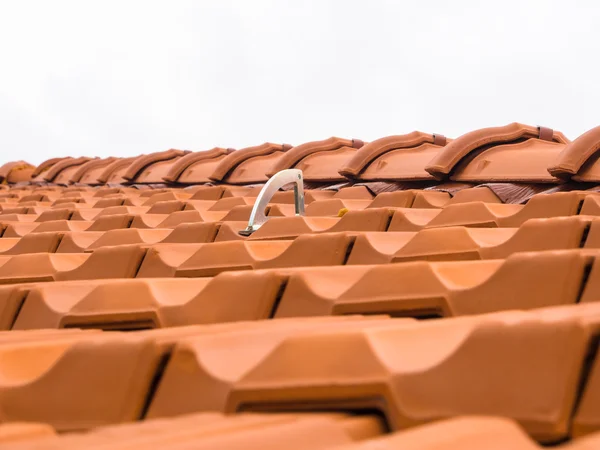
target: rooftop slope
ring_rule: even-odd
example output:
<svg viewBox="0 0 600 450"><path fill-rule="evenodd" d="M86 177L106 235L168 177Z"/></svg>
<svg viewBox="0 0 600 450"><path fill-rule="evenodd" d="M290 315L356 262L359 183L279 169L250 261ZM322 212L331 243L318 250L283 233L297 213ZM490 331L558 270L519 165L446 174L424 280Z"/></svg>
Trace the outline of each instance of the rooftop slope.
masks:
<svg viewBox="0 0 600 450"><path fill-rule="evenodd" d="M600 261L600 170L598 166L600 127L572 141L558 131L516 123L477 130L455 138L420 132L384 137L370 142L338 137L295 145L270 142L237 150L220 146L201 153L174 149L132 158L55 158L35 167L24 161L8 162L0 167L0 440L2 448L37 448L376 449L539 449L547 445L569 450L600 449ZM266 207L267 222L252 234L243 233L257 197L268 177L284 169L301 169L305 177L305 216L296 216L293 190L278 190Z"/></svg>

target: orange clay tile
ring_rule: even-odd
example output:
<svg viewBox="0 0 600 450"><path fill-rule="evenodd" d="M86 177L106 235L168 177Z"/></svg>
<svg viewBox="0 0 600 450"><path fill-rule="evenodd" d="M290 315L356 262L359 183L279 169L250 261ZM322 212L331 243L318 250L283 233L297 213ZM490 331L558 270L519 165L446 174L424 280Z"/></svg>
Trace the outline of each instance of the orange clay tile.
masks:
<svg viewBox="0 0 600 450"><path fill-rule="evenodd" d="M556 447L564 450L593 450L597 448L600 444L600 433L596 432L587 436L581 437L563 445L562 447Z"/></svg>
<svg viewBox="0 0 600 450"><path fill-rule="evenodd" d="M35 168L36 167L24 161L20 160L21 161L16 161L10 162L0 166L0 183L14 184L14 183L30 181Z"/></svg>
<svg viewBox="0 0 600 450"><path fill-rule="evenodd" d="M187 202L180 200L170 200L166 201L159 201L153 202L152 206L147 210L147 214L170 214L174 212L183 211L187 206Z"/></svg>
<svg viewBox="0 0 600 450"><path fill-rule="evenodd" d="M511 309L529 309L577 302L589 268L594 261L594 257L576 251L519 253L509 256L506 260L435 262L420 261L376 266L352 266L295 272L291 275L275 317L356 314L387 314L397 317L445 317L486 313Z"/></svg>
<svg viewBox="0 0 600 450"><path fill-rule="evenodd" d="M108 197L114 195L136 196L140 194L139 190L129 187L121 186L123 187L110 187L102 186L97 189L93 191L92 198L103 198ZM122 158L114 162L116 163L121 162Z"/></svg>
<svg viewBox="0 0 600 450"><path fill-rule="evenodd" d="M345 164L339 165L339 173L347 178L364 181L401 180L432 180L432 176L424 170L425 165L437 154L447 141L443 135L433 135L415 131L405 135L389 136L372 141L357 151Z"/></svg>
<svg viewBox="0 0 600 450"><path fill-rule="evenodd" d="M423 228L432 228L448 226L493 227L518 227L528 220L534 218L545 218L574 215L578 214L586 196L577 192L564 192L551 194L539 194L534 196L524 205L501 204L474 202L451 204L441 209L425 209L415 208L405 209L399 208L395 210L393 218L388 227L388 231L417 231Z"/></svg>
<svg viewBox="0 0 600 450"><path fill-rule="evenodd" d="M70 431L138 419L143 410L147 394L160 360L161 355L156 345L131 335L91 335L54 341L17 344L0 346L0 357L3 377L0 386L0 421L32 421L48 423L58 431Z"/></svg>
<svg viewBox="0 0 600 450"><path fill-rule="evenodd" d="M238 206L253 206L256 200L255 198L247 197L229 197L227 198L222 198L213 203L213 205L208 208L207 207L208 211L230 211L233 207Z"/></svg>
<svg viewBox="0 0 600 450"><path fill-rule="evenodd" d="M147 155L140 156L132 162L122 176L127 181L133 183L164 183L163 177L167 175L174 163L183 156L189 153L189 151L171 149L165 151L152 153Z"/></svg>
<svg viewBox="0 0 600 450"><path fill-rule="evenodd" d="M145 249L135 245L125 246L101 248L91 254L73 253L38 253L0 256L0 284L7 284L61 280L78 280L116 278L134 278L145 254Z"/></svg>
<svg viewBox="0 0 600 450"><path fill-rule="evenodd" d="M256 321L245 326L223 325L212 325L202 333L177 342L171 358L164 371L162 379L148 408L146 418L151 419L203 411L225 411L227 398L235 384L259 362L261 358L266 357L289 336L321 330L325 327L330 330L357 329L384 324L407 324L413 321L406 319L365 318L358 320L334 320L328 318L288 319L261 321ZM164 330L153 330L152 334ZM214 371L210 375L207 371ZM218 366L220 360L223 364Z"/></svg>
<svg viewBox="0 0 600 450"><path fill-rule="evenodd" d="M576 181L580 181L595 182L600 181L600 172L598 168L598 151L600 148L600 127L596 127L584 133L572 142L568 143L563 150L549 166L548 169L549 173L557 177L567 179L571 178Z"/></svg>
<svg viewBox="0 0 600 450"><path fill-rule="evenodd" d="M431 190L423 190L415 194L415 198L411 206L411 207L416 208L441 208L447 204L453 198L448 192Z"/></svg>
<svg viewBox="0 0 600 450"><path fill-rule="evenodd" d="M504 449L519 450L541 450L540 446L528 436L520 426L511 420L498 417L486 417L466 416L436 422L412 428L362 442L336 447L336 450L430 450L456 449L465 450L500 450Z"/></svg>
<svg viewBox="0 0 600 450"><path fill-rule="evenodd" d="M124 196L107 196L94 201L87 207L96 209L103 208L101 209L116 206L142 206L146 200L144 199L135 198Z"/></svg>
<svg viewBox="0 0 600 450"><path fill-rule="evenodd" d="M393 213L394 212L386 208L375 208L371 209L349 211L341 217L307 217L303 216L285 217L274 217L270 219L247 239L253 240L293 239L304 234L368 231L386 231ZM247 222L223 222L215 241L243 239L238 232L247 226Z"/></svg>
<svg viewBox="0 0 600 450"><path fill-rule="evenodd" d="M352 431L345 428L352 425L351 419L358 423L357 428L364 424L371 425L365 418L348 419L348 425L335 418L300 416L295 420L283 422L279 416L272 416L269 421L280 423L272 423L259 426L241 426L238 430L232 429L219 433L209 432L199 438L194 438L198 433L196 426L186 433L184 430L180 431L171 439L165 439L157 445L150 444L152 448L159 448L163 445L175 444L177 448L194 448L202 450L223 449L237 449L241 448L252 449L277 450L283 446L287 449L294 450L309 449L328 449L353 442ZM139 442L149 442L152 438L146 437L145 439L134 441L135 445Z"/></svg>
<svg viewBox="0 0 600 450"><path fill-rule="evenodd" d="M294 267L339 265L344 263L353 240L349 235L342 233L330 235L303 235L292 241L279 240L275 241L234 241L203 244L161 244L152 246L148 251L136 277L142 278L151 277L200 277L213 276L223 271Z"/></svg>
<svg viewBox="0 0 600 450"><path fill-rule="evenodd" d="M144 258L147 250L137 245L121 245L123 246L100 248L91 253L87 259L80 262L82 263L74 267L74 264L67 268L61 266L62 261L59 259L54 263L58 270L53 276L53 279L57 281L102 279L117 278L131 278L135 277ZM78 256L80 254L56 254L50 256L63 257L66 259Z"/></svg>
<svg viewBox="0 0 600 450"><path fill-rule="evenodd" d="M21 238L12 238L16 241L8 248L2 248L1 255L12 255L32 253L54 253L57 249L63 238L65 232L43 232L28 234ZM7 240L12 239L3 237L0 241L0 244Z"/></svg>
<svg viewBox="0 0 600 450"><path fill-rule="evenodd" d="M580 298L581 303L600 302L600 264L594 264L590 269L584 288L582 289L581 300ZM588 246L586 241L586 248L595 249L599 247L595 246L596 245ZM594 251L590 251L590 254L594 255L597 253ZM597 245L597 239L591 239L596 241ZM597 233L597 230L593 233ZM592 234L592 231L589 232Z"/></svg>
<svg viewBox="0 0 600 450"><path fill-rule="evenodd" d="M215 413L197 413L166 419L155 419L96 428L86 433L70 433L36 443L46 449L63 448L100 448L106 445L116 449L135 448L157 449L166 447L180 449L187 448L210 449L236 449L243 448L252 449L279 450L283 444L286 449L296 450L307 449L328 449L381 435L385 431L377 417L366 415L356 417L351 415L328 413L294 414L250 414L226 415Z"/></svg>
<svg viewBox="0 0 600 450"><path fill-rule="evenodd" d="M92 221L90 225L84 231L106 231L114 229L127 228L131 226L133 220L136 215L130 214L110 214L99 217ZM89 223L89 221L85 221L83 222Z"/></svg>
<svg viewBox="0 0 600 450"><path fill-rule="evenodd" d="M192 209L214 211L230 211L237 206L248 206L252 207L256 201L256 197L245 197L237 196L235 197L225 197L211 203L205 200L189 200L186 209ZM272 206L277 205L294 206L294 196L293 192L288 191L286 192L277 192L268 204ZM326 197L332 197L335 192L325 191L314 191L319 194L323 193L332 195L314 195L309 191L305 191L305 204L308 205L314 202L321 201L326 201ZM318 197L324 197L322 200Z"/></svg>
<svg viewBox="0 0 600 450"><path fill-rule="evenodd" d="M332 197L342 199L364 200L373 199L373 195L366 186L353 186L351 187L343 187L337 192Z"/></svg>
<svg viewBox="0 0 600 450"><path fill-rule="evenodd" d="M91 251L103 247L108 247L133 244L150 245L160 242L168 236L173 231L170 229L142 229L124 228L122 229L115 229L104 232L85 249L85 251Z"/></svg>
<svg viewBox="0 0 600 450"><path fill-rule="evenodd" d="M45 173L56 164L64 160L74 159L70 157L59 157L57 158L52 158L45 161L36 167L32 174L32 181L39 182L43 182L45 181L42 174L46 174Z"/></svg>
<svg viewBox="0 0 600 450"><path fill-rule="evenodd" d="M139 214L134 216L130 226L132 228L172 228L182 223L213 222L217 222L222 220L230 213L226 211L206 211L188 210L186 211L178 211L168 214ZM249 214L249 210L245 216L247 222Z"/></svg>
<svg viewBox="0 0 600 450"><path fill-rule="evenodd" d="M265 143L258 146L245 148L232 152L223 159L209 176L210 180L233 184L249 184L266 182L268 178L265 174L274 163L287 151L292 147L287 144L281 144Z"/></svg>
<svg viewBox="0 0 600 450"><path fill-rule="evenodd" d="M238 343L240 351L230 353L229 364L225 364L223 352L219 352L218 366L206 351L196 358L203 362L201 371L212 376L211 386L220 380L233 384L223 411L274 411L325 408L361 409L376 408L384 414L391 429L397 430L442 418L465 414L500 415L517 420L530 435L542 442L558 442L569 435L569 420L577 399L582 368L588 352L598 344L591 338L598 328L600 309L598 305L574 306L527 312L506 312L476 317L357 329L334 330L288 336L279 343L273 342L268 349L256 349L253 355L243 353L251 341ZM188 354L186 367L191 371L193 356Z"/></svg>
<svg viewBox="0 0 600 450"><path fill-rule="evenodd" d="M48 171L44 172L43 176L43 180L57 184L68 185L71 177L79 168L82 165L95 158L83 157L78 158L67 158L54 164Z"/></svg>
<svg viewBox="0 0 600 450"><path fill-rule="evenodd" d="M168 236L161 241L163 243L206 243L214 241L220 228L220 223L213 222L199 223L195 223L181 223L173 226L172 231Z"/></svg>
<svg viewBox="0 0 600 450"><path fill-rule="evenodd" d="M558 182L555 178L548 173L547 168L569 141L563 134L543 127L534 127L515 123L501 127L485 128L473 131L459 137L447 145L425 166L425 170L438 179L449 178L456 181L503 182ZM516 159L519 163L515 164Z"/></svg>
<svg viewBox="0 0 600 450"><path fill-rule="evenodd" d="M595 217L588 217L591 221L586 234L582 238L581 242L583 247L588 248L600 248L600 225Z"/></svg>
<svg viewBox="0 0 600 450"><path fill-rule="evenodd" d="M518 228L485 228L447 227L424 229L417 232L378 232L358 234L350 255L347 264L383 264L391 262L426 260L432 261L486 259L504 258L514 253L524 251L538 251L581 248L600 248L598 233L594 231L593 243L590 239L590 229L600 230L600 223L588 217L579 216L544 219L530 219Z"/></svg>
<svg viewBox="0 0 600 450"><path fill-rule="evenodd" d="M180 223L199 222L204 222L203 216L200 211L188 210L190 211L178 211L168 214L143 214L132 216L133 218L129 228L170 228Z"/></svg>
<svg viewBox="0 0 600 450"><path fill-rule="evenodd" d="M314 202L306 206L305 211L306 216L338 216L342 210L346 211L355 210L363 210L368 207L373 202L370 200L345 200L337 198L331 198L333 199L322 200Z"/></svg>
<svg viewBox="0 0 600 450"><path fill-rule="evenodd" d="M90 160L79 166L77 170L73 173L68 181L71 183L80 183L90 185L96 185L100 184L98 178L108 166L119 159L115 157L110 157L108 158Z"/></svg>
<svg viewBox="0 0 600 450"><path fill-rule="evenodd" d="M270 318L284 278L273 273L244 272L222 274L214 278L125 280L91 281L85 284L68 282L44 283L30 289L13 327L15 329L39 329L73 327L82 328L96 328L116 330L138 329L229 322Z"/></svg>
<svg viewBox="0 0 600 450"><path fill-rule="evenodd" d="M595 216L600 215L600 198L595 195L586 196L581 207L580 214L585 215L593 215Z"/></svg>
<svg viewBox="0 0 600 450"><path fill-rule="evenodd" d="M23 195L19 200L19 204L21 204L32 201L41 202L49 202L54 200L58 198L55 194L43 193L32 193L27 195Z"/></svg>
<svg viewBox="0 0 600 450"><path fill-rule="evenodd" d="M149 186L145 186L146 190L139 191L139 194L138 194L140 198L148 198L157 195L157 194L173 192L173 189L169 188L153 188ZM145 185L138 185L140 186L144 186Z"/></svg>
<svg viewBox="0 0 600 450"><path fill-rule="evenodd" d="M147 199L143 201L142 206L151 206L158 202L171 201L186 201L190 199L192 195L181 191L172 191L153 193L150 191L151 195L149 195ZM143 196L140 196L142 200Z"/></svg>
<svg viewBox="0 0 600 450"><path fill-rule="evenodd" d="M71 232L65 232L55 253L80 253L84 252L106 233L109 231L73 231ZM38 233L33 233L34 235Z"/></svg>
<svg viewBox="0 0 600 450"><path fill-rule="evenodd" d="M67 208L58 208L54 209L49 209L40 213L34 222L40 223L41 222L45 222L59 220L70 220L75 210Z"/></svg>
<svg viewBox="0 0 600 450"><path fill-rule="evenodd" d="M457 192L450 198L446 204L465 203L477 201L488 203L502 203L501 199L488 187L474 187L472 188L464 189Z"/></svg>
<svg viewBox="0 0 600 450"><path fill-rule="evenodd" d="M253 189L249 187L241 186L220 186L198 186L198 189L192 194L191 200L218 200L222 198L242 196L249 196ZM253 196L256 197L257 193Z"/></svg>
<svg viewBox="0 0 600 450"><path fill-rule="evenodd" d="M118 184L127 183L127 180L123 177L124 175L132 164L142 156L137 157L121 158L111 163L107 166L105 168L97 178L98 182L101 184Z"/></svg>
<svg viewBox="0 0 600 450"><path fill-rule="evenodd" d="M422 191L414 190L404 190L406 191L384 192L377 195L368 206L369 208L390 207L412 207L416 198Z"/></svg>
<svg viewBox="0 0 600 450"><path fill-rule="evenodd" d="M12 285L8 286L0 286L0 330L9 330L11 329L22 306L27 293L27 289L25 289L20 285Z"/></svg>
<svg viewBox="0 0 600 450"><path fill-rule="evenodd" d="M28 444L34 441L38 441L45 438L56 436L55 430L49 425L44 423L16 422L11 422L0 425L0 445L13 444L24 442Z"/></svg>
<svg viewBox="0 0 600 450"><path fill-rule="evenodd" d="M92 207L93 203L89 203L88 199L82 198L59 198L52 202L51 203L52 208L60 208L65 207L69 208Z"/></svg>
<svg viewBox="0 0 600 450"><path fill-rule="evenodd" d="M147 213L150 208L149 206L112 206L114 207L96 208L83 208L73 211L71 218L72 221L83 220L92 221L104 217L115 215L132 214L130 215Z"/></svg>
<svg viewBox="0 0 600 450"><path fill-rule="evenodd" d="M315 201L329 199L335 195L335 191L327 190L305 190L305 204L309 204ZM275 193L271 199L270 203L277 204L294 204L295 201L293 189L292 191L279 191Z"/></svg>
<svg viewBox="0 0 600 450"><path fill-rule="evenodd" d="M191 339L177 344L146 417L167 416L195 411L242 411L357 410L374 409L383 413L391 430L397 430L442 418L465 414L500 415L517 420L530 435L543 442L556 442L568 436L569 418L576 401L581 369L587 353L593 344L592 334L598 327L599 306L588 307L576 306L526 312L506 312L474 317L415 323L380 322L371 324L328 324L328 329L294 328L229 333Z"/></svg>
<svg viewBox="0 0 600 450"><path fill-rule="evenodd" d="M0 284L7 284L37 281L51 281L58 270L70 270L79 266L87 259L87 255L78 255L74 254L60 255L45 253L38 253L36 254L30 254L7 256L0 256Z"/></svg>
<svg viewBox="0 0 600 450"><path fill-rule="evenodd" d="M234 150L230 148L222 148L216 147L210 150L199 152L192 152L178 159L171 167L169 171L163 178L166 181L174 183L188 184L207 183L211 182L209 177L224 158Z"/></svg>
<svg viewBox="0 0 600 450"><path fill-rule="evenodd" d="M88 229L94 222L62 220L37 223L39 222L33 222L27 223L13 222L7 226L2 237L13 238L22 237L30 233L47 232L57 232L80 231Z"/></svg>
<svg viewBox="0 0 600 450"><path fill-rule="evenodd" d="M101 247L107 247L119 245L141 244L146 246L158 243L205 243L214 241L219 227L217 223L212 222L208 223L182 223L169 229L157 228L148 229L140 228L125 228L102 231L69 232L65 233L56 252L61 253L77 253L91 251Z"/></svg>
<svg viewBox="0 0 600 450"><path fill-rule="evenodd" d="M590 363L588 369L586 384L581 394L581 398L579 406L573 418L573 425L572 434L576 437L598 431L600 427L600 414L597 406L600 399L600 359L596 356ZM600 439L598 439L597 444L600 443ZM590 450L595 447L589 447Z"/></svg>
<svg viewBox="0 0 600 450"><path fill-rule="evenodd" d="M339 167L343 166L365 143L357 139L344 139L332 137L321 141L315 141L302 144L292 148L276 161L273 165L266 173L269 178L281 170L295 168L303 171L303 176L305 181L314 182L334 182L345 181L345 177L338 173Z"/></svg>

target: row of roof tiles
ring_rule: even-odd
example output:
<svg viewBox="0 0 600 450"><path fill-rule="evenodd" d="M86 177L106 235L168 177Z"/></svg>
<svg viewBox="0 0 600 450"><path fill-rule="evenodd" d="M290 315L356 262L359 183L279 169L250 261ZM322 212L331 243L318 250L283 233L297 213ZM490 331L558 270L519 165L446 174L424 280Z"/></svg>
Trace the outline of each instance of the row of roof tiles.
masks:
<svg viewBox="0 0 600 450"><path fill-rule="evenodd" d="M242 448L248 450L302 450L306 449L317 450L331 449L338 450L537 450L544 448L531 439L515 421L501 417L465 416L439 421L386 435L384 427L376 415L355 415L332 413L276 414L244 413L236 415L228 415L210 412L183 415L175 418L146 420L142 422L108 426L82 433L57 434L52 427L41 423L12 423L0 425L0 444L7 445L12 444L14 449L36 449L57 450L89 448L100 449L109 447L115 450L136 448L159 449L233 450ZM594 450L600 446L600 433L595 433L554 447L558 450Z"/></svg>
<svg viewBox="0 0 600 450"><path fill-rule="evenodd" d="M514 253L503 259L478 260L476 251L433 255L450 261L411 261L400 257L397 264L358 264L354 261L343 267L343 253L334 254L333 244L324 248L325 255L304 266L295 266L291 255L277 256L264 262L259 259L273 245L273 253L290 244L267 242L255 245L257 256L247 253L227 260L240 245L199 244L188 252L183 245L156 246L146 249L136 246L100 249L90 254L25 254L0 258L0 330L17 330L63 328L91 328L109 330L136 330L275 318L384 314L396 317L429 318L447 318L517 309L526 310L553 306L597 303L600 296L600 252L592 248ZM301 265L319 250L304 241L294 249ZM339 250L348 240L347 236L334 236Z"/></svg>
<svg viewBox="0 0 600 450"><path fill-rule="evenodd" d="M97 330L14 330L0 334L0 358L3 364L0 385L0 421L44 421L63 433L142 419L156 419L203 411L216 413L310 411L378 412L387 430L398 431L437 420L463 415L498 415L517 421L531 437L542 443L559 443L568 438L596 432L600 427L600 358L597 353L600 310L597 302L424 321L380 316L313 317L198 325L131 332L101 332ZM114 294L108 301L117 304Z"/></svg>
<svg viewBox="0 0 600 450"><path fill-rule="evenodd" d="M237 233L247 225L254 199L250 197L234 197L217 200L176 200L158 201L164 194L158 193L148 199L143 206L110 205L108 197L91 206L84 203L59 203L55 205L0 204L0 232L3 238L20 238L31 233L54 232L100 232L125 228L148 229L170 229L194 225L212 235L217 232L215 240L237 240L292 239L304 234L340 232L411 232L432 228L460 226L497 228L518 227L530 219L566 216L600 216L600 196L597 192L577 191L533 195L525 205L486 203L482 200L493 194L484 187L462 191L477 191L482 199L462 202L458 195L443 205L427 204L428 196L419 197L410 191L383 193L371 200L344 200L337 197L326 200L316 200L307 205L307 216L296 216L293 205L286 203L288 192L282 192L280 199L267 205L269 220L249 237ZM472 198L477 192L469 192Z"/></svg>
<svg viewBox="0 0 600 450"><path fill-rule="evenodd" d="M600 152L600 126L588 131L572 142L561 133L547 128L513 123L506 126L475 130L452 140L441 135L413 132L405 135L389 136L367 143L357 139L332 138L296 145L267 143L238 150L218 148L200 152L170 150L129 158L53 158L35 167L23 161L11 162L0 167L0 181L11 183L33 182L40 183L101 185L106 184L201 184L205 183L254 184L264 183L273 174L284 169L295 168L303 170L305 181L317 183L392 181L415 181L436 183L442 180L465 182L504 182L559 183L567 179L579 182L600 182Z"/></svg>

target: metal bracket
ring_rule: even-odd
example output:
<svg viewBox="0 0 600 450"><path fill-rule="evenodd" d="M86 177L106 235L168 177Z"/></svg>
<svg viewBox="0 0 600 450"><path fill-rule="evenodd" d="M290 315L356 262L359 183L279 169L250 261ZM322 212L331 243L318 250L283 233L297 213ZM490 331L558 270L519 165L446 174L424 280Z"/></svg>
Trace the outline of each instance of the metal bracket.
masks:
<svg viewBox="0 0 600 450"><path fill-rule="evenodd" d="M268 219L265 214L265 210L269 202L275 193L282 187L289 184L294 184L295 215L304 215L304 200L303 177L302 171L297 169L286 169L277 173L270 178L260 192L253 207L248 224L247 228L238 233L243 236L248 236L260 228Z"/></svg>

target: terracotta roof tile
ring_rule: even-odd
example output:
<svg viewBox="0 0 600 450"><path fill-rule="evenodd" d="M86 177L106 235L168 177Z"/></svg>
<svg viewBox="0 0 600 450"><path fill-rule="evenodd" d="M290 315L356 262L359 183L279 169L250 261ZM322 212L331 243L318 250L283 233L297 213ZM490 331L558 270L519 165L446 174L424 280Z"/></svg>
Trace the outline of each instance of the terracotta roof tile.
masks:
<svg viewBox="0 0 600 450"><path fill-rule="evenodd" d="M43 162L39 165L37 167L32 174L32 178L34 179L38 179L40 181L44 180L40 178L37 177L40 175L50 169L53 165L66 159L71 159L71 157L59 157L57 158L52 158L47 160Z"/></svg>
<svg viewBox="0 0 600 450"><path fill-rule="evenodd" d="M433 135L415 131L405 135L390 136L378 139L367 144L356 152L353 157L344 164L339 166L339 173L349 178L366 181L389 180L429 180L434 178L424 170L425 166L440 150L447 143L447 139L441 135Z"/></svg>
<svg viewBox="0 0 600 450"><path fill-rule="evenodd" d="M447 448L453 448L465 450L476 450L495 447L499 449L530 450L538 450L542 449L514 421L502 418L468 416L439 421L431 424L423 425L363 442L336 448L336 450L394 450L398 449L415 450L433 450ZM571 449L576 450L576 446Z"/></svg>
<svg viewBox="0 0 600 450"><path fill-rule="evenodd" d="M29 442L52 436L56 436L55 430L50 425L43 423L12 422L0 425L0 444L14 443L26 441Z"/></svg>
<svg viewBox="0 0 600 450"><path fill-rule="evenodd" d="M447 317L478 314L514 309L530 309L578 302L583 276L595 260L583 251L517 253L504 260L449 262L434 262L418 261L394 264L332 268L316 270L307 269L291 275L275 317L286 317L355 314L388 314L395 317Z"/></svg>
<svg viewBox="0 0 600 450"><path fill-rule="evenodd" d="M85 283L61 282L41 284L30 288L13 329L39 329L73 327L84 328L117 329L124 330L252 320L270 317L282 280L277 274L247 272L224 274L215 278L183 279L168 280L162 279L114 280Z"/></svg>
<svg viewBox="0 0 600 450"><path fill-rule="evenodd" d="M267 414L243 414L228 416L217 413L206 412L191 414L175 418L148 420L110 426L100 427L89 433L71 433L36 441L46 448L66 448L103 446L110 445L117 448L131 447L156 448L166 446L180 448L191 447L203 449L258 448L272 450L280 448L282 442L286 442L286 448L297 450L309 448L314 449L324 449L355 442L378 436L384 432L382 425L376 416L355 417L351 415L330 413L290 414L273 415Z"/></svg>
<svg viewBox="0 0 600 450"><path fill-rule="evenodd" d="M35 421L48 423L58 431L67 431L137 419L144 405L145 397L160 355L155 344L132 336L92 335L88 337L76 335L68 339L0 347L4 370L14 374L15 379L0 386L0 403L3 412L2 421ZM26 372L19 369L22 364L27 364L28 368ZM60 405L54 400L57 396L62 399ZM111 392L109 396L102 393Z"/></svg>
<svg viewBox="0 0 600 450"><path fill-rule="evenodd" d="M137 277L202 277L213 276L224 271L291 267L340 265L345 263L346 255L354 241L349 235L341 233L334 235L303 235L292 241L286 240L262 241L234 241L203 244L165 244L155 245L150 248L138 272Z"/></svg>
<svg viewBox="0 0 600 450"><path fill-rule="evenodd" d="M583 134L567 145L548 169L549 173L557 177L564 178L572 178L577 181L592 182L596 182L600 181L600 173L598 169L598 151L600 148L600 127L596 127Z"/></svg>
<svg viewBox="0 0 600 450"><path fill-rule="evenodd" d="M348 259L348 264L382 264L392 262L426 260L430 261L443 260L490 259L503 258L520 251L540 251L558 249L575 249L584 245L588 248L600 248L600 242L596 242L596 230L598 226L588 218L576 216L571 218L535 219L528 220L518 228L485 228L447 227L426 229L416 232L358 233L353 249ZM590 230L594 228L594 239L590 239Z"/></svg>
<svg viewBox="0 0 600 450"><path fill-rule="evenodd" d="M110 157L108 158L90 160L78 167L78 169L74 172L69 180L70 183L81 183L91 185L101 184L98 178L104 171L106 167L118 160L120 158Z"/></svg>
<svg viewBox="0 0 600 450"><path fill-rule="evenodd" d="M127 182L124 176L128 169L139 157L129 157L115 160L106 167L97 178L97 181L101 184L122 184ZM115 192L111 190L102 190L105 192ZM113 188L115 191L121 188Z"/></svg>
<svg viewBox="0 0 600 450"><path fill-rule="evenodd" d="M495 446L532 450L547 444L567 450L595 448L600 440L598 331L600 327L600 188L595 177L597 129L571 142L551 129L514 124L505 127L479 129L446 143L442 137L420 133L378 139L364 146L337 138L296 146L268 144L235 152L221 149L192 153L170 151L123 159L56 158L18 173L19 161L0 167L0 255L0 444L8 440L13 448L273 448L411 448L421 450L454 446L465 449ZM254 233L242 235L269 171L300 167L304 173L305 215L296 215L295 192L288 186L274 194L264 209L267 220ZM16 421L39 423L41 428L5 424Z"/></svg>
<svg viewBox="0 0 600 450"><path fill-rule="evenodd" d="M503 127L486 128L470 132L454 140L432 158L424 169L438 179L450 178L457 181L502 182L558 182L547 171L548 166L553 162L569 141L561 133L543 128L514 123ZM519 164L514 164L515 159L519 159Z"/></svg>
<svg viewBox="0 0 600 450"><path fill-rule="evenodd" d="M35 166L32 165L24 161L13 161L0 166L0 183L7 183L14 184L14 183L30 181L35 170Z"/></svg>
<svg viewBox="0 0 600 450"><path fill-rule="evenodd" d="M43 173L43 180L54 183L66 185L69 184L71 176L78 170L80 166L94 159L93 158L85 157L81 157L79 158L66 158L53 164L48 170Z"/></svg>
<svg viewBox="0 0 600 450"><path fill-rule="evenodd" d="M209 177L224 158L234 150L230 148L222 148L216 147L210 150L201 152L193 152L188 154L177 160L175 164L171 166L170 170L163 178L167 181L175 183L187 184L208 183L212 181Z"/></svg>
<svg viewBox="0 0 600 450"><path fill-rule="evenodd" d="M338 173L339 167L344 165L347 160L353 157L357 150L364 145L363 141L356 139L343 139L334 137L324 140L305 143L292 148L281 157L277 161L267 172L267 176L272 176L277 172L286 169L296 168L303 171L304 180L318 182L328 182L345 181L345 178Z"/></svg>
<svg viewBox="0 0 600 450"><path fill-rule="evenodd" d="M287 144L276 144L268 142L258 146L244 148L231 153L221 161L209 177L212 180L225 183L234 184L245 184L262 183L267 181L268 177L266 173L273 164L286 152L292 147Z"/></svg>
<svg viewBox="0 0 600 450"><path fill-rule="evenodd" d="M143 155L135 159L123 174L122 177L131 183L162 183L164 178L169 172L178 159L189 153L189 151L170 149L170 150Z"/></svg>

